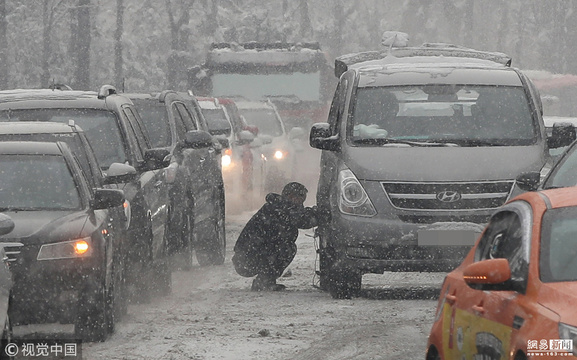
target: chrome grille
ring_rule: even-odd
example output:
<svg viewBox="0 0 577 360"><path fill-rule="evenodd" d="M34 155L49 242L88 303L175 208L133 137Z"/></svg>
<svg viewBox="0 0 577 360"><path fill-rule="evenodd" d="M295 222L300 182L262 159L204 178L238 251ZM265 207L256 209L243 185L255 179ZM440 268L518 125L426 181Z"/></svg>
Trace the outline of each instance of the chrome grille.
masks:
<svg viewBox="0 0 577 360"><path fill-rule="evenodd" d="M5 260L9 262L13 262L16 261L21 251L21 246L22 248L23 244L18 242L0 242L0 247L3 247L4 249L6 259Z"/></svg>
<svg viewBox="0 0 577 360"><path fill-rule="evenodd" d="M488 181L484 182L382 182L383 188L392 205L397 209L414 210L434 211L459 210L472 210L493 209L502 206L507 200L512 190L514 181Z"/></svg>

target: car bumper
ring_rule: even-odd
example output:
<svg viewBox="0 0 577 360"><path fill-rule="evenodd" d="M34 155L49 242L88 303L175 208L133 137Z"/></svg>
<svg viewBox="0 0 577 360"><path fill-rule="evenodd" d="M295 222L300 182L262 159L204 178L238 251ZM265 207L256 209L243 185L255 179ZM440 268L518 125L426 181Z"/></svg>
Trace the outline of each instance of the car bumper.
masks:
<svg viewBox="0 0 577 360"><path fill-rule="evenodd" d="M406 222L396 219L374 218L351 216L340 213L332 218L330 235L327 239L338 253L343 265L360 269L370 272L397 271L436 271L445 272L454 269L462 260L469 251L483 229L483 224L459 221L422 224Z"/></svg>
<svg viewBox="0 0 577 360"><path fill-rule="evenodd" d="M76 312L76 306L81 292L96 292L103 282L104 276L104 271L101 267L102 262L95 256L80 259L36 260L33 254L37 254L38 247L33 251L29 248L24 247L18 260L10 265L14 281L12 291L11 314L11 321L16 325L53 322L68 323L73 323Z"/></svg>

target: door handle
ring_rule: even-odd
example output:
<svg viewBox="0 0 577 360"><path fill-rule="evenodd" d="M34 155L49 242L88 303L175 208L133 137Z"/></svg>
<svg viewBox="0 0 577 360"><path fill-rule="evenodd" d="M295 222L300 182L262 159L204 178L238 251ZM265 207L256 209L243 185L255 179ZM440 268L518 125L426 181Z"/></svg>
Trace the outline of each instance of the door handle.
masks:
<svg viewBox="0 0 577 360"><path fill-rule="evenodd" d="M158 189L162 187L163 183L163 182L159 180L160 181L158 181L154 184L154 188Z"/></svg>
<svg viewBox="0 0 577 360"><path fill-rule="evenodd" d="M456 302L457 299L456 292L454 292L451 294L447 293L445 296L446 302L452 305Z"/></svg>
<svg viewBox="0 0 577 360"><path fill-rule="evenodd" d="M473 305L472 308L474 312L480 315L482 315L487 311L484 308L482 303L478 304L480 305Z"/></svg>
<svg viewBox="0 0 577 360"><path fill-rule="evenodd" d="M205 157L201 157L200 159L200 163L202 163L207 159Z"/></svg>

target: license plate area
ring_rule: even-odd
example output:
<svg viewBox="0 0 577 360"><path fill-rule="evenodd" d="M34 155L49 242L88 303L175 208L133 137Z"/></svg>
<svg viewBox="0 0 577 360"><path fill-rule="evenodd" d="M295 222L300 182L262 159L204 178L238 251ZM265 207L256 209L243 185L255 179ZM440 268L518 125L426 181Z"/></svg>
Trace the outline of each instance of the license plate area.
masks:
<svg viewBox="0 0 577 360"><path fill-rule="evenodd" d="M418 233L418 246L473 246L480 233L472 230L420 230Z"/></svg>

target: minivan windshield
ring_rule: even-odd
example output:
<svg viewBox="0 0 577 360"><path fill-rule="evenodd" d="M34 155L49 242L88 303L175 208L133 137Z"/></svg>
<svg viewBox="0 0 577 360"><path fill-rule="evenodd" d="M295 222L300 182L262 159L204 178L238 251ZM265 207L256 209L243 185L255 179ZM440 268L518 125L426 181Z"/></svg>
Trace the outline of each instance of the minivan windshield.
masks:
<svg viewBox="0 0 577 360"><path fill-rule="evenodd" d="M438 84L384 87L358 87L348 134L352 142L361 145L380 145L388 143L448 143L460 146L517 146L534 144L537 140L538 134L527 97L522 87Z"/></svg>

